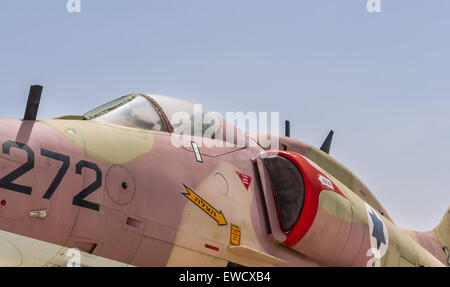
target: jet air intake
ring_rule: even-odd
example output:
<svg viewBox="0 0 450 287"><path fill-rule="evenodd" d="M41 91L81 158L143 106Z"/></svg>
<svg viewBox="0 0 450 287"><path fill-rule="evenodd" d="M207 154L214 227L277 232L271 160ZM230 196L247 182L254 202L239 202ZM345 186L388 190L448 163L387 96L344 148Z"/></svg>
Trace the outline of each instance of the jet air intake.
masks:
<svg viewBox="0 0 450 287"><path fill-rule="evenodd" d="M287 246L300 253L329 265L364 265L357 259L366 257L358 253L365 248L354 248L356 244L366 244L361 241L364 229L360 228L351 228L356 224L352 222L352 206L351 199L347 197L335 183L335 179L331 180L330 176L312 161L297 153L284 151L268 151L260 156L258 160L258 169L261 176L271 235L273 239ZM349 243L354 245L350 249Z"/></svg>

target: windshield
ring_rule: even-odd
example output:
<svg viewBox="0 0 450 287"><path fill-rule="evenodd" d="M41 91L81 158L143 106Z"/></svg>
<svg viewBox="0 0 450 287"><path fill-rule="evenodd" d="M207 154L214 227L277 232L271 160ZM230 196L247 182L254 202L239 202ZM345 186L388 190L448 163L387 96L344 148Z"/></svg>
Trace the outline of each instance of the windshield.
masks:
<svg viewBox="0 0 450 287"><path fill-rule="evenodd" d="M90 120L104 122L135 128L159 131L164 131L165 127L159 114L152 104L149 99L141 95L129 95L117 99L94 109L83 115L84 120Z"/></svg>
<svg viewBox="0 0 450 287"><path fill-rule="evenodd" d="M217 113L211 112L205 109L200 105L195 105L189 102L161 95L150 95L160 106L166 115L173 128L173 133L188 135L192 135L210 138L214 138L221 127L221 118Z"/></svg>

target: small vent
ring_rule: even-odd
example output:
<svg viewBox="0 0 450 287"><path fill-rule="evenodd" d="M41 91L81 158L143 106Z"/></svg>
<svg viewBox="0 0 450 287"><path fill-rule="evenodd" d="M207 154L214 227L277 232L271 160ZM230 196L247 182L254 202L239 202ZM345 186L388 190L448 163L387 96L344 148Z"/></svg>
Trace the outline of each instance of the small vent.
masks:
<svg viewBox="0 0 450 287"><path fill-rule="evenodd" d="M139 229L142 223L141 221L130 217L127 217L126 224L127 225L131 226L135 228Z"/></svg>
<svg viewBox="0 0 450 287"><path fill-rule="evenodd" d="M78 247L77 248L84 252L91 254L92 254L97 246L97 243L89 242L77 242L74 244Z"/></svg>

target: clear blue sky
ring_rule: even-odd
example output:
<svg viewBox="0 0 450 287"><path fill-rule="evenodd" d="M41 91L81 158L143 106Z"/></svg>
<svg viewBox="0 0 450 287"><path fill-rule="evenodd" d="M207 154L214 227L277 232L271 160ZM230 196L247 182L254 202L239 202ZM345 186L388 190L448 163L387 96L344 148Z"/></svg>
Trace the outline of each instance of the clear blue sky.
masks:
<svg viewBox="0 0 450 287"><path fill-rule="evenodd" d="M45 86L38 117L49 118L64 114L79 114L112 99L134 92L157 93L188 100L224 114L228 111L280 111L281 120L290 119L292 137L319 146L330 129L336 130L331 154L355 172L372 190L399 226L419 230L429 230L437 224L450 204L450 54L450 2L445 0L415 1L381 0L382 12L370 14L366 10L366 0L351 1L337 0L282 1L148 0L122 1L81 0L83 12L70 14L66 10L66 0L52 1L26 1L12 0L0 2L0 117L22 117L30 84L41 84Z"/></svg>

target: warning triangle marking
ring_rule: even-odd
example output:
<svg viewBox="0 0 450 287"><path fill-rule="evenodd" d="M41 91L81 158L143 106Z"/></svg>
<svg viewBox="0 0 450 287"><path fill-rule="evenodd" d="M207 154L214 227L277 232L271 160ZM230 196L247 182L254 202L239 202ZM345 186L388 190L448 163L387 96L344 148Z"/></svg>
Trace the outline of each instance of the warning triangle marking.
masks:
<svg viewBox="0 0 450 287"><path fill-rule="evenodd" d="M241 180L247 191L249 187L252 179L253 178L245 174L241 173L238 171L236 171L237 174Z"/></svg>

